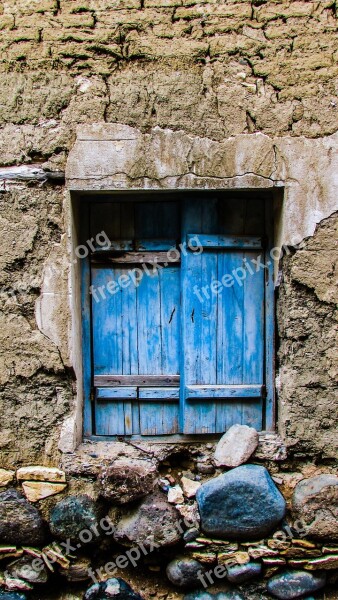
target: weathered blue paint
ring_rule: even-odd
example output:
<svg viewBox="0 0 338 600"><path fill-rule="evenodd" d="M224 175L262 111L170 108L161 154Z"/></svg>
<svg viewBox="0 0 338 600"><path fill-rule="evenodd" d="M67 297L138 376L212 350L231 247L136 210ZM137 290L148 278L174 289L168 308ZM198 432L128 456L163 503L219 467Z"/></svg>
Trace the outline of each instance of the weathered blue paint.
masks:
<svg viewBox="0 0 338 600"><path fill-rule="evenodd" d="M264 275L260 268L257 273L253 261L258 261L262 253L258 250L252 250L258 243L256 237L245 236L246 243L241 245L231 244L231 237L223 238L218 235L204 235L219 226L215 221L217 210L213 201L203 205L200 201L188 200L185 212L184 232L190 241L189 230L193 229L193 235L209 248L200 254L192 250L188 251L182 262L182 339L184 351L182 370L184 377L181 395L184 433L211 433L225 430L231 417L234 422L251 424L262 428L261 391L264 382ZM243 401L229 405L228 398L232 398L236 383L238 387L237 398L257 397L258 401L246 408ZM226 404L218 410L217 402L205 402L204 398L222 398ZM254 395L250 386L255 386ZM251 268L252 274L247 269L248 264Z"/></svg>
<svg viewBox="0 0 338 600"><path fill-rule="evenodd" d="M104 229L112 241L110 251L129 252L131 261L135 252L163 252L181 243L191 249L182 253L181 263L170 263L157 269L150 266L138 281L127 284L129 270L140 268L140 264L105 262L103 256L90 268L83 260L83 346L90 348L90 310L87 291L91 282L97 291L98 303L92 298L92 372L89 352L84 352L84 389L86 397L90 397L90 382L98 376L95 398L95 427L92 423L92 405L88 399L85 411L85 432L102 436L125 435L174 435L179 432L188 434L205 433L222 433L235 423L245 423L258 429L273 428L274 411L273 330L274 312L273 267L268 255L273 240L265 235L272 230L272 214L267 200L216 198L185 197L182 202L180 226L178 203L170 201L102 202L93 207L91 221L91 236ZM147 376L180 376L180 387L153 384ZM121 386L99 378L105 376L142 376L142 383L131 381ZM107 288L112 280L123 282L111 294ZM255 268L260 259L268 268Z"/></svg>
<svg viewBox="0 0 338 600"><path fill-rule="evenodd" d="M201 247L207 249L232 248L257 249L262 249L262 240L260 237L236 236L212 235L207 235L199 233L187 234L187 244L189 248L194 249Z"/></svg>

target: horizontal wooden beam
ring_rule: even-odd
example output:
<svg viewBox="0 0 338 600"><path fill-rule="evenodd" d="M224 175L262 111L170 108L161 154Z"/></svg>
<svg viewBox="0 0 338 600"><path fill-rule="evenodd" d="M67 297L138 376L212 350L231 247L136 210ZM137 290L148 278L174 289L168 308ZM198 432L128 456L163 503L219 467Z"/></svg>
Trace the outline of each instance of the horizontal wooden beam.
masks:
<svg viewBox="0 0 338 600"><path fill-rule="evenodd" d="M96 388L96 399L137 399L137 387L132 387L118 386L120 387L100 388Z"/></svg>
<svg viewBox="0 0 338 600"><path fill-rule="evenodd" d="M134 251L138 252L147 251L159 251L168 252L171 250L175 250L177 243L175 239L171 239L167 240L163 239L143 239L137 240L131 239L129 240L110 240L108 245L103 247L101 246L96 246L93 251L93 254L106 254L110 252L123 251ZM166 258L172 262L171 257L169 252L169 257Z"/></svg>
<svg viewBox="0 0 338 600"><path fill-rule="evenodd" d="M175 387L169 388L139 388L138 395L139 399L150 400L162 399L165 400L178 400L179 398L180 391L179 387Z"/></svg>
<svg viewBox="0 0 338 600"><path fill-rule="evenodd" d="M64 184L65 180L65 171L53 171L43 168L39 165L32 164L30 165L26 165L3 167L0 168L0 182L13 181L23 181L52 182L60 184Z"/></svg>
<svg viewBox="0 0 338 600"><path fill-rule="evenodd" d="M185 391L185 397L188 399L214 399L216 398L220 399L245 398L259 398L264 396L264 386L260 385L219 385L215 386L211 385L207 385L203 386L199 385L192 385L190 386L186 386Z"/></svg>
<svg viewBox="0 0 338 600"><path fill-rule="evenodd" d="M213 249L238 249L251 250L262 249L262 237L244 236L233 236L217 235L195 234L187 234L187 244L189 248L193 250L198 248Z"/></svg>
<svg viewBox="0 0 338 600"><path fill-rule="evenodd" d="M94 387L104 387L125 386L129 387L133 386L162 387L169 387L178 386L180 381L180 375L96 375L94 378Z"/></svg>
<svg viewBox="0 0 338 600"><path fill-rule="evenodd" d="M116 264L144 264L153 265L160 264L166 266L170 266L170 264L179 263L180 261L180 257L174 257L170 259L167 252L156 251L148 252L128 252L118 255L104 253L104 255L99 258L96 254L92 259L92 263L95 264L109 263Z"/></svg>

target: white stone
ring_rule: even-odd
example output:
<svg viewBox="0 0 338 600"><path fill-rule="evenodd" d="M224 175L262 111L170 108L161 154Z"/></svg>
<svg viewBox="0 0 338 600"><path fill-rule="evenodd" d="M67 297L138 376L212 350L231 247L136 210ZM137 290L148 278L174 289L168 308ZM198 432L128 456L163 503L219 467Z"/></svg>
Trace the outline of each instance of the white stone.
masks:
<svg viewBox="0 0 338 600"><path fill-rule="evenodd" d="M182 488L178 485L176 485L168 489L168 502L174 504L180 504L184 503L184 498Z"/></svg>
<svg viewBox="0 0 338 600"><path fill-rule="evenodd" d="M201 483L197 481L194 481L188 478L183 476L181 479L181 482L184 495L188 498L193 498L196 494L197 489L201 486Z"/></svg>
<svg viewBox="0 0 338 600"><path fill-rule="evenodd" d="M37 481L31 482L24 482L22 485L26 498L31 502L36 502L47 497L55 495L65 490L67 486L66 484L58 483L41 482Z"/></svg>
<svg viewBox="0 0 338 600"><path fill-rule="evenodd" d="M250 457L258 446L259 438L258 432L249 426L236 424L231 427L222 437L217 444L214 456L215 464L219 466L236 467L246 462Z"/></svg>
<svg viewBox="0 0 338 600"><path fill-rule="evenodd" d="M64 471L57 468L40 466L29 466L18 469L17 473L17 477L18 481L35 481L58 482L66 482L66 477Z"/></svg>
<svg viewBox="0 0 338 600"><path fill-rule="evenodd" d="M4 487L11 483L12 482L14 478L15 472L11 470L8 470L0 468L0 487Z"/></svg>
<svg viewBox="0 0 338 600"><path fill-rule="evenodd" d="M180 515L184 519L186 527L194 527L199 528L200 518L197 502L195 500L192 504L186 504L176 505L176 508Z"/></svg>

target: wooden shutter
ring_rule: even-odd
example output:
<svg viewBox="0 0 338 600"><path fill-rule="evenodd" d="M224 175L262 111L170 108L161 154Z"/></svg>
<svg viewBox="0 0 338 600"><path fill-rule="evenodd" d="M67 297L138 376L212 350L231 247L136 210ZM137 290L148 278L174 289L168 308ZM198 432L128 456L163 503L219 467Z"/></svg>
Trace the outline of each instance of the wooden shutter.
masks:
<svg viewBox="0 0 338 600"><path fill-rule="evenodd" d="M109 251L95 253L92 259L91 282L95 292L92 296L92 332L95 405L95 431L97 435L155 435L172 434L178 432L179 398L180 333L180 262L167 262L167 251L176 243L176 239L158 239L158 235L169 234L176 211L175 205L168 203L144 203L132 207L127 223L121 222L118 231L124 240L113 240ZM167 226L164 218L172 219ZM128 233L133 235L131 239L125 239ZM141 238L147 234L150 238Z"/></svg>
<svg viewBox="0 0 338 600"><path fill-rule="evenodd" d="M207 206L189 199L185 205L183 231L188 248L192 238L200 240L200 248L194 241L196 251L187 249L182 258L182 352L181 412L182 432L190 434L224 432L234 423L248 424L260 430L262 426L262 391L264 371L264 269L247 275L243 281L229 286L218 286L219 293L212 292L212 282L221 281L225 274L231 275L248 263L255 269L253 261L262 255L261 239L254 236L239 236L207 233L217 227L217 214L215 202L209 201Z"/></svg>

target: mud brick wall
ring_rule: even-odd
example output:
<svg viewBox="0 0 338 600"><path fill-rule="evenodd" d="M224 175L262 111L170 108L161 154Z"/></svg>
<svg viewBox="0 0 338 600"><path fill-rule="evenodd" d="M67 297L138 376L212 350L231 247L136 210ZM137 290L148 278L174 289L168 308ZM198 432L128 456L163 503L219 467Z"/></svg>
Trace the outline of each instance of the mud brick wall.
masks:
<svg viewBox="0 0 338 600"><path fill-rule="evenodd" d="M331 0L313 1L266 0L211 2L187 0L7 0L0 3L0 167L26 165L63 170L75 140L77 123L118 122L133 126L145 132L156 126L219 140L238 134L260 132L272 136L319 138L333 134L337 128L337 98L335 94L337 3ZM45 261L52 261L62 283L58 293L68 294L69 233L66 229L66 194L63 185L0 181L0 217L2 252L0 274L1 325L0 330L0 410L2 416L0 446L2 466L37 462L56 464L59 456L57 447L61 426L73 406L76 383L68 345L70 322L69 307L60 304L61 335L51 331L48 337L37 325L39 294L49 292L46 280L53 278ZM334 215L320 226L304 248L285 258L282 264L283 277L278 300L279 369L283 374L283 385L279 388L281 429L290 448L297 454L307 453L332 460L336 454L334 414L331 408L335 391L333 291L334 263L338 254L332 245L335 222Z"/></svg>

